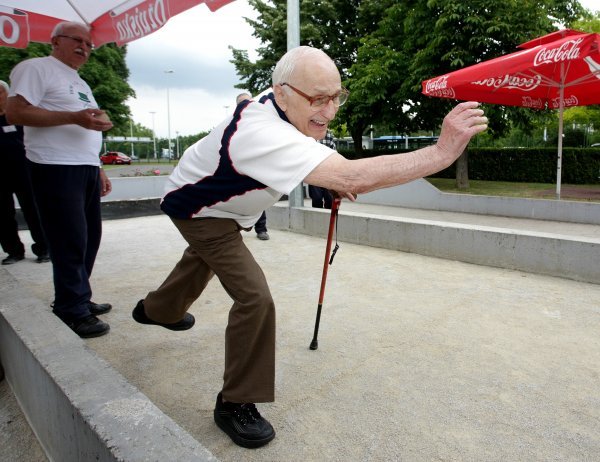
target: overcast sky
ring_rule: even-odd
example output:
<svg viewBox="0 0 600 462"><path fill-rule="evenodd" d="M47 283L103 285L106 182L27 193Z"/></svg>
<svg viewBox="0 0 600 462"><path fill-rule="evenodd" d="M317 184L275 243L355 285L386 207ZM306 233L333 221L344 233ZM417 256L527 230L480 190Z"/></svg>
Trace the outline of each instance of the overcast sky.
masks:
<svg viewBox="0 0 600 462"><path fill-rule="evenodd" d="M154 123L157 137L168 137L167 87L169 95L171 137L175 138L177 130L183 136L213 129L233 108L236 95L243 91L233 87L239 82L228 46L249 50L251 60L256 60L255 49L261 44L252 35L253 30L242 17L256 18L256 13L245 0L237 0L212 13L203 3L173 18L160 31L128 44L127 63L131 73L129 82L136 93L136 98L128 101L135 122L152 129L152 111L155 112Z"/></svg>
<svg viewBox="0 0 600 462"><path fill-rule="evenodd" d="M205 5L197 6L173 18L160 31L128 44L127 64L131 72L129 81L137 97L128 101L134 121L150 128L154 125L157 137L168 137L168 112L170 116L171 138L175 138L177 131L181 135L188 135L212 129L234 108L235 97L242 91L233 87L239 82L234 66L229 62L233 56L227 46L248 50L252 61L256 59L255 49L261 45L252 35L253 29L244 21L244 17L256 18L256 13L245 0L237 0L212 13ZM600 10L600 0L579 0L587 9ZM167 87L169 93L170 111L167 110ZM174 73L164 73L170 69Z"/></svg>

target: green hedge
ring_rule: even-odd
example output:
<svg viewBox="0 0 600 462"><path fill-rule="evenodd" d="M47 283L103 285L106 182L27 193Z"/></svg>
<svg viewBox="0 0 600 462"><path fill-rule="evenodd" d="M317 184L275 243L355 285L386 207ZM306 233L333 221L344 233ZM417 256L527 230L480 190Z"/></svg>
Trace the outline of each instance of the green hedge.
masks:
<svg viewBox="0 0 600 462"><path fill-rule="evenodd" d="M469 148L468 157L469 179L476 180L543 183L554 183L556 179L557 157L557 148ZM571 184L600 184L600 149L592 148L569 148L563 148L561 182ZM442 178L455 178L455 164L431 176ZM364 151L363 157L369 157L385 154L380 151ZM344 152L345 157L356 158L356 154L352 152Z"/></svg>

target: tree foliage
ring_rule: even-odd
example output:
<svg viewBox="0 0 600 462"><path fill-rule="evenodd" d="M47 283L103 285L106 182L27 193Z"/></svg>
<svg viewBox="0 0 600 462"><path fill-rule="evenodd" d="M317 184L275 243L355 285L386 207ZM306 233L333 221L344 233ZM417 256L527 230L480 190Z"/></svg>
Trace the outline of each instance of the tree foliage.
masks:
<svg viewBox="0 0 600 462"><path fill-rule="evenodd" d="M355 67L374 69L396 63L395 68L403 70L398 80L390 80L386 87L379 91L386 94L394 110L381 113L381 121L388 124L396 124L399 131L408 131L421 129L436 130L443 117L455 103L421 95L421 82L426 79L516 51L516 46L537 36L544 35L557 29L556 22L568 25L583 15L578 1L557 0L472 0L468 2L444 0L410 0L402 2L393 2L383 14L378 29L363 41ZM486 109L492 131L501 134L509 128L509 120L518 126L526 125L531 122L533 111L489 104ZM371 55L363 52L362 47L369 47L371 37L376 37L380 45L388 50L383 61L376 59L374 63ZM365 79L355 82L353 86L368 87L371 74L367 73ZM397 117L403 110L408 117Z"/></svg>
<svg viewBox="0 0 600 462"><path fill-rule="evenodd" d="M360 0L300 0L300 44L323 48L336 63L343 77L347 74L347 70L355 61L360 34L357 28L357 10ZM245 19L254 29L253 35L261 41L261 45L257 51L259 58L254 63L249 60L247 51L232 48L233 57L231 61L243 82L236 86L256 94L270 87L272 70L279 59L287 50L287 0L264 1L260 0L249 0L250 5L258 12L257 20Z"/></svg>
<svg viewBox="0 0 600 462"><path fill-rule="evenodd" d="M127 134L129 130L129 122L130 110L125 101L135 94L127 82L130 73L125 63L126 47L118 47L112 43L101 47L93 51L88 61L80 70L80 75L89 85L100 108L107 111L115 127L111 130L111 134ZM10 73L14 66L25 59L47 56L51 53L51 46L46 44L31 43L26 49L19 49L0 47L0 78L8 82Z"/></svg>
<svg viewBox="0 0 600 462"><path fill-rule="evenodd" d="M82 67L80 75L91 87L95 98L101 108L107 111L114 125L113 132L117 133L121 130L127 131L130 115L130 110L126 103L127 98L135 96L135 92L128 83L129 73L125 59L127 50L125 46L119 47L114 44L109 44L101 47L92 53L86 65Z"/></svg>
<svg viewBox="0 0 600 462"><path fill-rule="evenodd" d="M347 127L359 150L361 137L374 123L400 133L437 129L443 117L455 103L421 95L421 82L429 78L515 51L518 44L559 29L557 25L572 26L576 20L587 17L577 0L387 0L300 0L301 44L322 48L338 63L345 86L351 91L349 100L340 110L337 119L337 128ZM254 29L254 36L261 40L257 62L251 62L245 50L233 49L233 63L243 83L237 86L256 94L268 87L272 70L277 60L286 50L286 0L249 0L259 17L255 20L246 19ZM513 126L527 128L539 117L550 117L546 113L489 104L485 109L490 121L491 133L498 137Z"/></svg>

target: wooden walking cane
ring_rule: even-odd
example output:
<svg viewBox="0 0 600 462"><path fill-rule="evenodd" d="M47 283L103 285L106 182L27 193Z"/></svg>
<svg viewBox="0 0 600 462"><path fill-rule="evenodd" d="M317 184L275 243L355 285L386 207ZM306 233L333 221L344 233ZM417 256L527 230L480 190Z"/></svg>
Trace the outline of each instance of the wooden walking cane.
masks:
<svg viewBox="0 0 600 462"><path fill-rule="evenodd" d="M332 239L334 228L338 213L339 206L342 198L335 197L332 204L328 234L325 255L320 291L317 312L313 338L309 348L315 351L318 347L318 340L317 340L322 307L329 264L331 264L333 257L330 258ZM337 249L336 247L334 254Z"/></svg>

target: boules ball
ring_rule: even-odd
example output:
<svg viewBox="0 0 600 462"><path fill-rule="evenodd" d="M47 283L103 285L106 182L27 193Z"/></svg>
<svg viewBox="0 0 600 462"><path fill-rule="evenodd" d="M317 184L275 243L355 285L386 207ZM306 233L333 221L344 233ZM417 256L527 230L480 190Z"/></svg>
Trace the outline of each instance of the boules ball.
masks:
<svg viewBox="0 0 600 462"><path fill-rule="evenodd" d="M105 112L101 112L103 113L97 113L96 112L95 117L99 120L106 123L110 123L111 122L108 116Z"/></svg>

